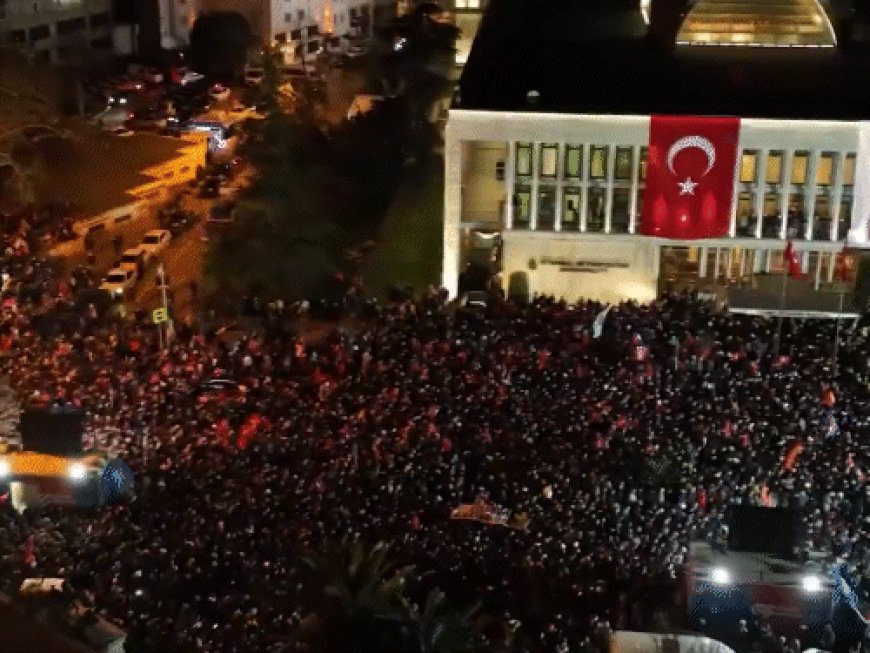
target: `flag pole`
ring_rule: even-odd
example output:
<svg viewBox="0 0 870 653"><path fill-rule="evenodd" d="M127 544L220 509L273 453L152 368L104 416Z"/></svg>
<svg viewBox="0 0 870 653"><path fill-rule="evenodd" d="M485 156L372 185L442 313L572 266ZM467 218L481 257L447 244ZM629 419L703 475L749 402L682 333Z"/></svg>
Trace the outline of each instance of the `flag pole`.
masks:
<svg viewBox="0 0 870 653"><path fill-rule="evenodd" d="M839 297L839 309L836 320L836 325L835 340L832 357L832 364L835 377L838 373L838 361L840 340L841 324L841 318L843 310L844 298L844 292L843 288L840 288Z"/></svg>
<svg viewBox="0 0 870 653"><path fill-rule="evenodd" d="M777 330L775 342L775 354L779 355L780 349L780 343L782 331L783 319L783 314L785 309L787 284L789 273L788 275L787 261L783 271L783 278L781 286L780 307L780 312L778 320Z"/></svg>

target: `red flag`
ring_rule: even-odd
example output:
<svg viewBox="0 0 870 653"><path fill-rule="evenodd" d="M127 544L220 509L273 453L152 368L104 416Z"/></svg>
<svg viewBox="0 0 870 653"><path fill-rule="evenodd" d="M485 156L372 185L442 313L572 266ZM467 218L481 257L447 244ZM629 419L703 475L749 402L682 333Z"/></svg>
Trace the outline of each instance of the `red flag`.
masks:
<svg viewBox="0 0 870 653"><path fill-rule="evenodd" d="M846 243L844 243L843 248L838 256L835 278L841 282L851 282L853 279L855 264L855 259L852 253L848 248Z"/></svg>
<svg viewBox="0 0 870 653"><path fill-rule="evenodd" d="M25 544L24 563L27 566L36 566L35 545L34 536L30 535L27 539Z"/></svg>
<svg viewBox="0 0 870 653"><path fill-rule="evenodd" d="M797 459L802 452L804 447L800 440L796 440L787 451L783 461L783 468L787 471L791 471L794 469Z"/></svg>
<svg viewBox="0 0 870 653"><path fill-rule="evenodd" d="M693 239L721 237L728 235L733 198L740 124L739 118L674 116L652 116L650 123L648 168L644 196L642 232L646 235L678 239Z"/></svg>
<svg viewBox="0 0 870 653"><path fill-rule="evenodd" d="M791 240L789 240L784 253L784 263L786 267L788 275L793 278L801 278L803 275L801 266Z"/></svg>

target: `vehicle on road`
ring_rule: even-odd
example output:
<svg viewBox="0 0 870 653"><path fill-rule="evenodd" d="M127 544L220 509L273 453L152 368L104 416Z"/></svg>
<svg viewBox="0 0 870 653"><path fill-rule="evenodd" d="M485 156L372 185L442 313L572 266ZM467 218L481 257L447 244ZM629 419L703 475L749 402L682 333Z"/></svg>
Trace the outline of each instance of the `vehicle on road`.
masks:
<svg viewBox="0 0 870 653"><path fill-rule="evenodd" d="M113 83L113 87L118 91L127 92L137 92L144 89L144 82L127 77L120 77Z"/></svg>
<svg viewBox="0 0 870 653"><path fill-rule="evenodd" d="M216 176L211 176L204 180L200 189L199 196L202 198L214 198L219 197L221 185L221 178Z"/></svg>
<svg viewBox="0 0 870 653"><path fill-rule="evenodd" d="M345 55L347 59L358 59L366 55L368 51L368 48L362 45L350 45L347 50Z"/></svg>
<svg viewBox="0 0 870 653"><path fill-rule="evenodd" d="M256 86L262 83L265 75L264 69L260 67L250 67L245 70L244 78L245 84L249 86Z"/></svg>
<svg viewBox="0 0 870 653"><path fill-rule="evenodd" d="M161 227L168 230L174 238L187 231L196 223L198 216L193 211L177 210L161 217L160 221Z"/></svg>
<svg viewBox="0 0 870 653"><path fill-rule="evenodd" d="M136 273L132 270L120 268L114 268L108 272L100 286L100 289L109 292L114 300L120 300L131 293L137 280Z"/></svg>
<svg viewBox="0 0 870 653"><path fill-rule="evenodd" d="M147 68L139 77L147 83L156 85L164 82L164 77L163 73L159 70L155 68Z"/></svg>
<svg viewBox="0 0 870 653"><path fill-rule="evenodd" d="M212 206L207 222L209 224L229 224L233 222L234 214L235 202L226 200L215 202Z"/></svg>
<svg viewBox="0 0 870 653"><path fill-rule="evenodd" d="M165 229L149 230L143 238L140 247L145 253L147 259L149 260L155 257L167 247L172 237L171 233Z"/></svg>
<svg viewBox="0 0 870 653"><path fill-rule="evenodd" d="M214 84L209 90L209 94L214 100L219 101L225 101L229 99L231 92L229 88L220 84Z"/></svg>
<svg viewBox="0 0 870 653"><path fill-rule="evenodd" d="M126 250L122 255L116 267L126 270L132 270L136 275L137 279L140 278L145 269L147 257L141 246Z"/></svg>
<svg viewBox="0 0 870 653"><path fill-rule="evenodd" d="M105 131L119 137L131 137L134 133L133 131L123 126L116 126Z"/></svg>
<svg viewBox="0 0 870 653"><path fill-rule="evenodd" d="M124 126L126 122L134 117L134 113L125 107L110 107L92 117L92 123L103 129L111 129Z"/></svg>
<svg viewBox="0 0 870 653"><path fill-rule="evenodd" d="M204 79L203 75L192 70L186 67L172 69L171 78L173 84L184 86L198 82Z"/></svg>

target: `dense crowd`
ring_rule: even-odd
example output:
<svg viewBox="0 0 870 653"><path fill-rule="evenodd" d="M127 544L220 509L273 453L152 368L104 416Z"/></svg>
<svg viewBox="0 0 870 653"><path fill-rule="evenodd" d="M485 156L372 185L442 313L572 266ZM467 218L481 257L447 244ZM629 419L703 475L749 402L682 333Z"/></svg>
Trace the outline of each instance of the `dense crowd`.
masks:
<svg viewBox="0 0 870 653"><path fill-rule="evenodd" d="M526 307L496 299L485 311L451 306L438 291L384 308L358 331L336 331L322 343L308 344L281 328L229 339L181 325L165 350L151 326L103 322L87 311L69 333L47 337L33 329L34 315L77 292L74 284L39 275L24 248L6 250L7 298L16 294L19 281L41 284L42 291L20 301L4 301L0 320L5 372L21 398L73 402L87 411L89 431L104 433L136 473L136 501L91 515L57 509L18 517L7 504L0 515L0 577L9 591L25 576L65 576L80 601L129 629L130 651L263 651L295 632L310 606L310 590L299 555L345 538L390 541L399 560L417 565L418 592L437 584L459 607L480 599L492 650L565 653L605 650L610 630L678 628L686 607L681 578L690 540L714 531L729 503L800 506L809 516L810 546L847 559L860 569L870 566L870 550L864 529L864 474L870 471L868 444L868 343L860 329L845 328L837 369L831 364L834 324L821 322L786 323L778 348L774 321L723 314L687 295L671 296L650 305L622 304L610 310L598 339L591 325L604 306L590 301L572 305L542 296ZM531 517L525 530L450 520L453 507L482 500ZM244 388L220 393L201 391L203 381L228 378Z"/></svg>

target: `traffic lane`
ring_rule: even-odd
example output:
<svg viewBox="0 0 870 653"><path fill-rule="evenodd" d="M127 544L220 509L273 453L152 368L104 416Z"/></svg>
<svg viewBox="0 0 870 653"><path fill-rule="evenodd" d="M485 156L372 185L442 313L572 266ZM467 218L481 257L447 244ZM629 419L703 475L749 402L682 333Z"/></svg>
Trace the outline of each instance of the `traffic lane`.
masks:
<svg viewBox="0 0 870 653"><path fill-rule="evenodd" d="M202 266L207 244L202 237L202 227L206 218L202 217L190 229L173 239L159 257L169 281L170 294L174 299L175 319L186 319L194 315L198 307L194 305L190 285L194 280L199 288L201 284ZM139 283L130 307L134 311L143 310L150 311L163 305L162 294L157 282L157 271L158 265L155 261L148 269L144 278Z"/></svg>

